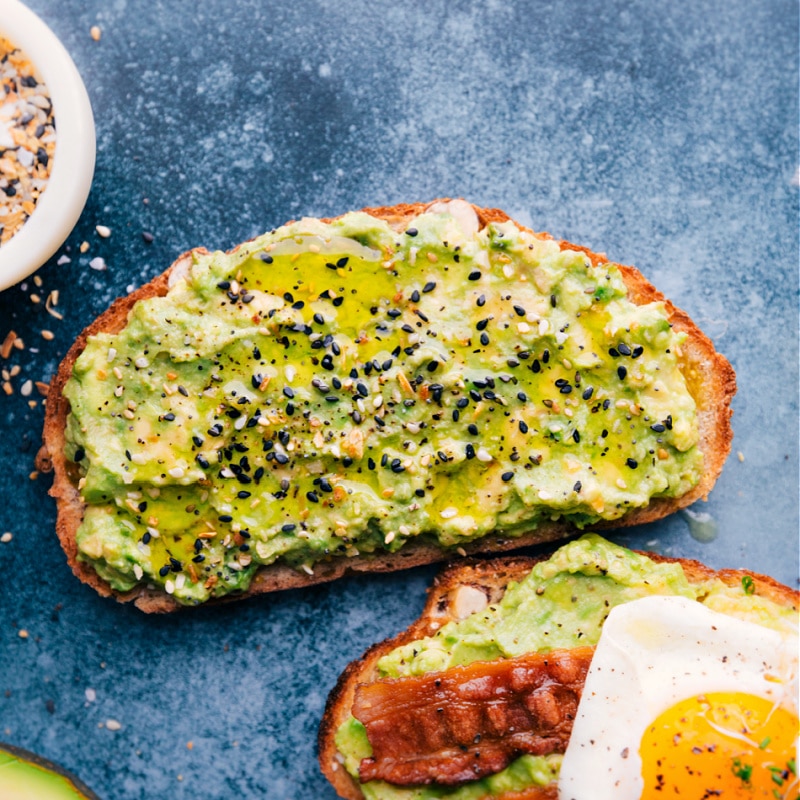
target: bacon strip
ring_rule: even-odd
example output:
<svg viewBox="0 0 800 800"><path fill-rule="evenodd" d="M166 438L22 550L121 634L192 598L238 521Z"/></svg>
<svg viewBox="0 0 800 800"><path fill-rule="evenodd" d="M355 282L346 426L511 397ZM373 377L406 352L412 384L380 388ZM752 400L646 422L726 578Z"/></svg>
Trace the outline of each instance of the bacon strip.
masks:
<svg viewBox="0 0 800 800"><path fill-rule="evenodd" d="M365 727L374 756L361 760L360 781L379 779L402 786L431 784L456 785L498 772L522 754L546 755L565 751L594 647L585 647L495 661L475 663L417 677L387 679L357 686L352 713Z"/></svg>

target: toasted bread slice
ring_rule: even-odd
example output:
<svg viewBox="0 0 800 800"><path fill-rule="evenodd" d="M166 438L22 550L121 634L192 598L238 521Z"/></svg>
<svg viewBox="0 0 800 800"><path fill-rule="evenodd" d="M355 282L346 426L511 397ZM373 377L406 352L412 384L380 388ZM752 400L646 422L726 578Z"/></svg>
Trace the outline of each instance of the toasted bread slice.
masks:
<svg viewBox="0 0 800 800"><path fill-rule="evenodd" d="M480 598L480 606L497 604L510 584L520 582L536 564L547 559L548 554L537 557L508 556L482 560L468 559L447 565L436 577L428 592L428 597L420 617L405 630L394 637L371 646L362 657L347 666L329 696L319 730L318 751L321 769L340 796L349 800L361 800L364 796L357 781L353 779L344 767L335 742L336 731L350 717L357 686L378 680L380 676L377 666L380 659L399 647L433 635L447 623L460 621L476 610L476 597ZM716 580L732 588L742 587L744 581L748 582L749 592L796 613L800 604L800 593L769 577L740 570L727 569L715 571L695 560L664 557L653 553L642 553L656 563L679 563L690 584L700 584ZM531 787L523 791L491 796L491 800L556 800L557 786L553 783L545 787Z"/></svg>
<svg viewBox="0 0 800 800"><path fill-rule="evenodd" d="M140 300L166 295L170 285L188 269L193 254L208 254L201 248L181 255L168 270L129 295L116 301L82 332L68 352L50 384L44 428L44 444L38 459L39 469L55 471L51 493L58 506L57 532L73 572L103 595L114 595L119 601L133 601L144 612L168 612L181 606L164 591L141 585L128 592L116 592L87 564L78 560L76 533L85 511L74 470L65 455L65 428L70 407L62 392L76 360L83 351L89 337L100 332L115 333L125 328L131 308ZM682 371L696 404L704 466L700 481L682 497L653 499L647 506L631 510L618 520L593 526L597 528L637 525L659 519L707 496L719 475L731 446L730 405L736 389L734 372L727 360L715 350L713 345L685 313L671 304L633 267L619 266L631 300L638 305L663 300L673 328L688 335L682 348ZM312 574L278 563L259 569L247 591L237 594L236 598L329 581L348 573L391 571L439 561L452 556L430 543L412 540L396 553L379 553L349 557L338 556L316 563ZM463 547L467 553L497 552L559 539L574 533L574 527L562 520L540 524L533 532L517 537L504 537L501 530ZM430 204L421 203L365 209L367 213L386 222L400 232L413 217L450 201L440 200ZM502 210L473 207L480 227L510 219ZM582 251L595 264L608 263L605 256L561 240L560 249ZM547 234L535 234L543 239L553 239Z"/></svg>

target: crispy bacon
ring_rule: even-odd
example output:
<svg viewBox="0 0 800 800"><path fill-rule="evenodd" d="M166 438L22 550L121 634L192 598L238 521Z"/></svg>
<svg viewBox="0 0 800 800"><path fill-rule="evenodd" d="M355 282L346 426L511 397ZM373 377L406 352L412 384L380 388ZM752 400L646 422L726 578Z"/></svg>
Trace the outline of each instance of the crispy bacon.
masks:
<svg viewBox="0 0 800 800"><path fill-rule="evenodd" d="M594 648L584 647L495 661L475 663L417 677L387 679L357 686L352 714L364 725L374 754L360 763L360 781L379 779L401 786L432 784L456 785L498 772L522 754L564 753Z"/></svg>

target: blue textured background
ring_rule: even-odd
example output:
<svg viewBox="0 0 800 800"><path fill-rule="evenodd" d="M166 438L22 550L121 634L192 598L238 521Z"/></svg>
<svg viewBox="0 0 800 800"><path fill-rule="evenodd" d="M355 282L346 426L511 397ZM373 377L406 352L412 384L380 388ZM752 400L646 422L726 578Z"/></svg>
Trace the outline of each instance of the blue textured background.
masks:
<svg viewBox="0 0 800 800"><path fill-rule="evenodd" d="M0 531L14 534L0 549L0 738L38 752L75 770L107 800L142 798L332 798L316 764L315 735L325 698L343 666L372 642L402 629L420 610L433 567L387 577L348 579L329 585L166 618L152 618L98 597L71 576L57 543L46 475L30 481L44 411L18 393L24 379L48 380L75 335L116 297L160 272L182 251L196 245L223 249L296 216L336 214L367 206L456 195L506 210L521 222L635 264L708 332L738 370L734 451L708 503L694 510L711 516L719 535L705 544L693 536L686 513L618 538L625 543L703 560L715 568L745 566L798 585L798 4L782 0L694 2L563 0L557 2L324 0L260 3L255 0L29 0L70 50L88 86L98 128L98 163L89 203L68 243L41 272L42 289L28 282L0 294L0 339L13 327L27 344L0 367L22 366L12 396L0 395ZM59 289L60 323L29 299ZM95 255L107 259L107 272L87 267ZM110 226L111 239L98 238L94 225ZM103 29L100 42L88 35L95 23ZM40 338L43 327L57 334L51 342ZM122 723L118 732L104 726L109 718Z"/></svg>

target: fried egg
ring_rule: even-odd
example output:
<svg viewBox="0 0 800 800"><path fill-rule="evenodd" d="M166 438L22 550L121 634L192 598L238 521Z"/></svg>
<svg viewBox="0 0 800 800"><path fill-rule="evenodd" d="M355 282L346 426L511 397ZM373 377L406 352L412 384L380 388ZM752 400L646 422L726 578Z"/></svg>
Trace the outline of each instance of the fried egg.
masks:
<svg viewBox="0 0 800 800"><path fill-rule="evenodd" d="M615 607L607 618L589 670L559 778L559 800L634 800L660 798L791 798L797 798L798 698L798 637L722 614L686 598L653 596Z"/></svg>

